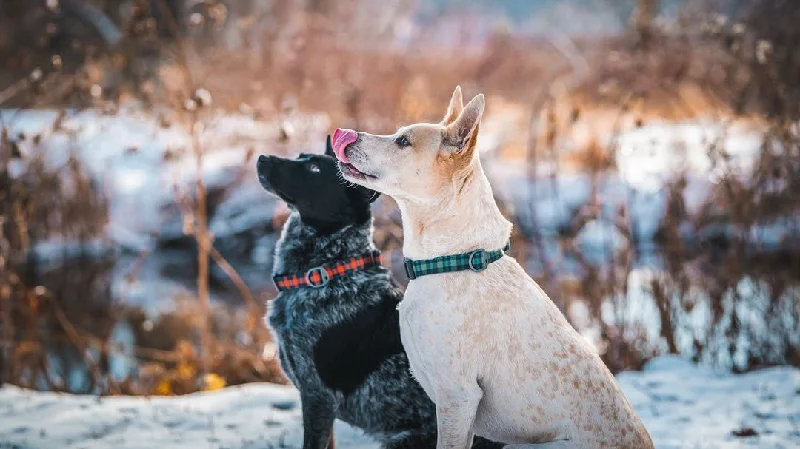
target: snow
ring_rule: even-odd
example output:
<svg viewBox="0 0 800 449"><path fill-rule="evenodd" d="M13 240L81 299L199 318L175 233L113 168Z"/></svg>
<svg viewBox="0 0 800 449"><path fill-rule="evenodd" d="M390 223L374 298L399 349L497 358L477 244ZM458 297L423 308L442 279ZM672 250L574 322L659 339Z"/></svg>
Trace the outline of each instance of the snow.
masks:
<svg viewBox="0 0 800 449"><path fill-rule="evenodd" d="M619 375L618 380L651 434L658 449L701 448L791 448L800 444L800 370L783 367L766 369L741 375L736 375L704 369L676 357L661 357L650 362L641 373L626 372ZM751 427L759 435L751 437L736 437L731 432Z"/></svg>
<svg viewBox="0 0 800 449"><path fill-rule="evenodd" d="M265 384L254 384L180 397L120 397L104 398L24 391L14 387L0 389L0 449L66 449L70 448L101 449L112 447L120 449L220 447L235 448L260 448L276 446L300 447L302 440L301 415L298 396L294 388ZM335 434L340 447L369 448L376 447L356 430L342 423L337 423Z"/></svg>
<svg viewBox="0 0 800 449"><path fill-rule="evenodd" d="M183 228L179 210L175 204L175 188L186 193L192 193L198 170L193 150L192 135L188 127L167 118L168 112L145 112L135 109L124 109L112 115L95 110L57 112L46 110L0 110L0 126L7 126L12 137L24 134L26 138L19 142L24 161L40 155L48 168L55 169L63 166L72 155L80 160L108 198L110 207L107 237L119 247L135 253L154 250L160 240L168 240L183 237ZM246 159L250 149L260 153L274 153L287 149L277 144L279 129L278 123L256 120L250 115L210 112L210 116L195 126L204 157L200 171L209 191L244 187L257 191L258 182L254 175L255 163ZM293 144L300 148L318 142L315 148L323 149L324 131L329 125L325 115L303 115L284 118L284 124L297 130ZM259 209L257 223L264 222L263 209ZM33 138L37 135L42 137L38 145ZM262 201L270 201L262 191ZM23 167L16 167L14 172L20 172Z"/></svg>
<svg viewBox="0 0 800 449"><path fill-rule="evenodd" d="M762 139L761 135L757 130L749 129L737 124L727 125L718 121L700 120L702 121L684 123L654 122L639 128L622 133L617 140L618 149L616 161L621 176L631 187L644 192L655 192L659 190L677 174L686 173L692 176L704 177L713 182L717 180L721 174L731 171L746 174L753 165L761 147ZM718 148L721 157L712 160L709 154L708 148Z"/></svg>
<svg viewBox="0 0 800 449"><path fill-rule="evenodd" d="M78 111L26 110L0 110L0 127L6 126L12 139L17 140L23 158L11 161L12 176L20 176L30 161L40 158L48 169L60 170L71 156L79 160L90 178L108 200L109 214L104 234L88 242L67 241L56 235L38 241L32 249L41 262L63 263L65 259L84 254L114 257L112 291L115 299L141 306L154 313L171 308L173 298L192 295L186 285L193 280L189 268L195 251L184 231L184 223L175 192L193 198L198 170L189 126L177 120L185 117L170 111L143 111L131 106L111 115L95 109ZM209 222L215 246L238 270L251 288L258 290L271 284L269 277L276 235L272 228L276 201L260 186L254 171L257 154L292 154L302 152L322 152L329 122L325 114L287 113L278 120L261 120L246 112L231 113L208 110L196 129L203 152L203 163L199 170L208 192ZM228 282L228 277L214 264L211 268L212 279ZM293 129L288 143L281 136L281 129ZM131 272L136 272L136 279L129 280Z"/></svg>
<svg viewBox="0 0 800 449"><path fill-rule="evenodd" d="M115 397L103 398L27 391L14 387L0 388L0 449L85 449L114 447L118 449L211 447L226 448L302 447L302 425L298 394L294 388L267 384L252 384L179 397ZM800 445L800 370L784 367L766 369L740 375L712 371L675 357L665 356L650 361L641 372L623 372L618 377L618 381L650 432L658 449L683 449L788 448ZM377 444L344 423L337 422L335 433L339 447L361 449L376 448ZM751 427L758 435L750 437L735 437L732 432Z"/></svg>

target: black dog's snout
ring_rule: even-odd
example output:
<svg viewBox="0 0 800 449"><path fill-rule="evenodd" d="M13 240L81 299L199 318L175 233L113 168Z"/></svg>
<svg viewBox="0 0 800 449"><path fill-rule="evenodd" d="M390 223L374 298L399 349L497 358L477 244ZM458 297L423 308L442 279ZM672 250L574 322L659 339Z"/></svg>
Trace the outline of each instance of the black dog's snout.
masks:
<svg viewBox="0 0 800 449"><path fill-rule="evenodd" d="M265 178L274 167L276 161L274 156L268 155L259 155L256 166L259 178Z"/></svg>
<svg viewBox="0 0 800 449"><path fill-rule="evenodd" d="M259 181L264 188L271 191L271 184L269 179L271 170L273 164L271 164L273 158L272 156L260 155L257 160L256 166L256 172L258 176Z"/></svg>
<svg viewBox="0 0 800 449"><path fill-rule="evenodd" d="M261 169L263 167L268 163L270 157L265 155L261 155L258 157L257 164L257 168Z"/></svg>

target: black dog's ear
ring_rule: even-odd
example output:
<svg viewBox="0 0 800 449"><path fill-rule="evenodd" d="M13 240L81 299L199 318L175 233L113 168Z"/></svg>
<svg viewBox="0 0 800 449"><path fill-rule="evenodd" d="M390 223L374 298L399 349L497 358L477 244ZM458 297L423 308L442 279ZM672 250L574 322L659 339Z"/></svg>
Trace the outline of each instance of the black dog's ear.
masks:
<svg viewBox="0 0 800 449"><path fill-rule="evenodd" d="M328 156L335 157L335 153L333 148L332 146L331 137L332 136L328 135L326 141L326 148L324 154Z"/></svg>

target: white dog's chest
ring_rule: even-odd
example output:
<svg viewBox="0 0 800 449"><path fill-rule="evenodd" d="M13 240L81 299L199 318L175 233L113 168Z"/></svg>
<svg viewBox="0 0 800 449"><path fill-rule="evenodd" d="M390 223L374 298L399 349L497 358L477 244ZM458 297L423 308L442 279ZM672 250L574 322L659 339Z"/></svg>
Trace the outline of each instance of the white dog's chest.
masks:
<svg viewBox="0 0 800 449"><path fill-rule="evenodd" d="M452 365L446 360L458 351L458 342L453 338L452 331L465 318L459 310L449 307L445 293L437 294L441 290L432 285L431 279L419 279L409 285L403 300L398 308L402 343L407 353L412 373L432 400L436 401L437 381L439 381L434 374L441 371L437 365L443 364Z"/></svg>

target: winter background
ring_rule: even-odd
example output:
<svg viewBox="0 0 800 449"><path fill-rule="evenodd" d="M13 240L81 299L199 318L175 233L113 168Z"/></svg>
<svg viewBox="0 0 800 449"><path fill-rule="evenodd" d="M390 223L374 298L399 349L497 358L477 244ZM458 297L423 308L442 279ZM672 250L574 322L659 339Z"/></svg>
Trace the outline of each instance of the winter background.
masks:
<svg viewBox="0 0 800 449"><path fill-rule="evenodd" d="M263 316L275 292L270 279L274 243L288 210L259 187L254 169L257 154L293 155L323 151L325 136L338 126L385 133L404 123L439 120L455 85L460 84L468 96L485 92L488 105L477 144L500 207L515 225L511 250L613 371L659 448L791 448L800 445L800 120L799 4L767 0L272 0L3 0L0 7L0 449L183 447L238 448L301 447L302 435L298 395L281 374ZM375 205L376 241L398 281L403 284L400 217L392 200L383 196ZM340 422L335 435L339 447L372 448L376 443Z"/></svg>

